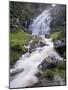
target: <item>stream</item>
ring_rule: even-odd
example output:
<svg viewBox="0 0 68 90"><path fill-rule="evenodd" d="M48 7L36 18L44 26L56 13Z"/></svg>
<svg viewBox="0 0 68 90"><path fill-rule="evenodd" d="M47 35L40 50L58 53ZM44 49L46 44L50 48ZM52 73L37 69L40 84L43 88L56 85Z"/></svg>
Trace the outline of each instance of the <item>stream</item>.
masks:
<svg viewBox="0 0 68 90"><path fill-rule="evenodd" d="M38 67L43 60L49 56L50 56L54 55L57 59L58 57L60 61L61 60L63 59L58 55L54 49L54 46L52 41L51 38L45 38L46 34L49 34L50 32L50 23L52 19L50 15L50 9L48 9L44 11L38 16L36 18L30 26L30 30L32 30L32 35L35 36L35 35L41 37L43 42L46 44L45 46L41 47L36 47L36 50L30 53L28 52L21 56L14 66L14 67L10 69L10 73L12 74L12 73L16 72L16 74L11 76L10 79L10 88L14 88L27 87L31 86L35 84L39 81L38 78L37 76L36 78L36 73L40 71L39 70Z"/></svg>

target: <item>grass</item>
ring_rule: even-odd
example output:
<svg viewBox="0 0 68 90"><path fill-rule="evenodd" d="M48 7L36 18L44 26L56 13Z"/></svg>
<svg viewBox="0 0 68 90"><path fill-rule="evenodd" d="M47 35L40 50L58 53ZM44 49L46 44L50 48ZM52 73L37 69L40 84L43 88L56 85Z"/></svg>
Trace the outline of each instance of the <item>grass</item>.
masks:
<svg viewBox="0 0 68 90"><path fill-rule="evenodd" d="M64 26L58 26L54 27L54 29L52 33L51 32L51 37L53 41L55 41L59 39L65 38L65 35Z"/></svg>
<svg viewBox="0 0 68 90"><path fill-rule="evenodd" d="M22 30L18 30L15 32L10 33L10 44L13 45L19 44L20 45L24 45L28 43L31 38L31 35L27 33Z"/></svg>
<svg viewBox="0 0 68 90"><path fill-rule="evenodd" d="M60 32L53 32L51 35L52 40L54 41L58 39Z"/></svg>
<svg viewBox="0 0 68 90"><path fill-rule="evenodd" d="M66 66L66 62L62 61L64 62L60 62L57 66L56 68L49 69L43 70L42 77L50 79L52 79L55 75L59 75L61 78L65 79L66 78L65 74Z"/></svg>
<svg viewBox="0 0 68 90"><path fill-rule="evenodd" d="M44 73L43 71L42 77L49 78L47 79L52 79L54 76L54 72L49 69L47 69Z"/></svg>
<svg viewBox="0 0 68 90"><path fill-rule="evenodd" d="M19 29L14 32L10 32L10 65L14 65L14 63L18 60L21 55L27 52L27 49L23 46L26 45L27 45L30 40L31 40L32 36L26 32L22 31L24 30Z"/></svg>
<svg viewBox="0 0 68 90"><path fill-rule="evenodd" d="M60 77L65 79L66 75L65 77L66 64L66 62L62 61L64 62L59 63L56 68L50 69L52 74L54 74L51 76L57 75L61 76ZM59 40L60 39L65 38L65 34L64 27L62 26L60 27L56 27L54 28L54 32L51 33L51 37L53 41ZM48 72L47 75L48 77ZM46 75L45 74L45 76L46 76Z"/></svg>
<svg viewBox="0 0 68 90"><path fill-rule="evenodd" d="M59 31L61 32L53 32L51 35L52 40L54 41L59 40L63 38L65 38L65 36L64 31Z"/></svg>

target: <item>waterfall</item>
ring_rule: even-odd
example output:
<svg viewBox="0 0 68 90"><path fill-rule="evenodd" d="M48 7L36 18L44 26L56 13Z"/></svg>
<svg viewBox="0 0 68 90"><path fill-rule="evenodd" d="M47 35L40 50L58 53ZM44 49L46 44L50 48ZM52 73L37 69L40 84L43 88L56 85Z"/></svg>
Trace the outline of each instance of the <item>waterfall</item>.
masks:
<svg viewBox="0 0 68 90"><path fill-rule="evenodd" d="M50 23L52 19L50 15L50 9L43 11L43 13L38 16L34 21L31 26L30 29L32 31L32 35L44 35L50 33L50 26L49 28L50 24Z"/></svg>
<svg viewBox="0 0 68 90"><path fill-rule="evenodd" d="M20 71L20 73L18 73L15 75L11 77L10 78L10 88L14 88L27 87L31 86L37 83L38 81L38 76L37 78L36 74L39 70L38 67L41 62L50 55L52 55L56 56L56 57L61 59L58 55L54 50L54 46L52 40L49 38L42 37L42 39L46 45L42 47L37 47L35 51L31 53L27 53L23 55L22 56L16 63L14 66L14 68L10 69L10 73L11 73L15 72ZM44 11L34 20L34 21L30 27L32 28L30 28L32 31L32 35L44 36L46 34L50 32L50 23L51 19L50 15L50 11L49 9Z"/></svg>

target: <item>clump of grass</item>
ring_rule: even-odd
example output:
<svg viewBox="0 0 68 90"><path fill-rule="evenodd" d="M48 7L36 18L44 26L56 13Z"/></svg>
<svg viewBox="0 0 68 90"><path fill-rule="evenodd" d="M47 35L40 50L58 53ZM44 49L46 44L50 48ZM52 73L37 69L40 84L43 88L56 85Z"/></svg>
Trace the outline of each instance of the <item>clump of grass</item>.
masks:
<svg viewBox="0 0 68 90"><path fill-rule="evenodd" d="M54 77L54 72L49 69L48 69L44 72L43 72L42 76L46 78L51 79Z"/></svg>
<svg viewBox="0 0 68 90"><path fill-rule="evenodd" d="M18 30L20 29L16 30L15 32L11 32L10 35L10 44L13 45L20 44L18 45L22 45L29 44L27 43L31 40L32 36L26 32L25 32L22 30Z"/></svg>
<svg viewBox="0 0 68 90"><path fill-rule="evenodd" d="M15 62L19 59L20 55L20 53L15 51L11 50L10 55L10 64L11 66L14 65Z"/></svg>
<svg viewBox="0 0 68 90"><path fill-rule="evenodd" d="M52 40L54 41L58 39L59 32L53 32L51 35Z"/></svg>
<svg viewBox="0 0 68 90"><path fill-rule="evenodd" d="M66 62L61 62L61 63L57 65L57 72L61 78L65 78L67 76L65 75L66 69Z"/></svg>
<svg viewBox="0 0 68 90"><path fill-rule="evenodd" d="M51 37L53 41L54 41L67 37L65 35L65 31L63 26L59 26L54 28L54 32L51 33Z"/></svg>
<svg viewBox="0 0 68 90"><path fill-rule="evenodd" d="M63 61L59 63L58 64L55 68L48 69L41 71L44 73L41 74L43 78L52 79L54 79L52 78L56 75L58 75L62 78L65 79L66 77L65 73L66 69L66 62Z"/></svg>
<svg viewBox="0 0 68 90"><path fill-rule="evenodd" d="M19 29L14 32L10 32L10 65L14 65L17 60L18 60L20 56L28 51L28 49L23 46L28 44L28 43L31 39L31 35L26 32L25 32L22 30Z"/></svg>
<svg viewBox="0 0 68 90"><path fill-rule="evenodd" d="M57 67L59 70L65 70L66 69L66 65L65 62L62 62L58 64Z"/></svg>
<svg viewBox="0 0 68 90"><path fill-rule="evenodd" d="M10 65L12 65L18 60L20 56L28 51L28 49L23 46L19 45L13 45L12 47L11 45L10 52Z"/></svg>

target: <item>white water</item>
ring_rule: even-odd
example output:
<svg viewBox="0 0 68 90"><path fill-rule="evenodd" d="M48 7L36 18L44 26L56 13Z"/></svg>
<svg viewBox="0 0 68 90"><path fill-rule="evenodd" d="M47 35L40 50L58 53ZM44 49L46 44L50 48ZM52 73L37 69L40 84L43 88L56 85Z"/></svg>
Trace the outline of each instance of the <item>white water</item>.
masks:
<svg viewBox="0 0 68 90"><path fill-rule="evenodd" d="M45 33L49 32L50 28L49 27L51 19L50 15L49 10L47 10L45 11L35 19L33 23L31 28L32 30L32 34L35 35L42 35L43 36L42 39L47 45L43 47L38 47L37 46L36 51L32 52L31 54L27 53L23 55L22 56L16 63L13 69L10 70L10 72L12 72L18 70L23 69L25 70L20 73L16 75L15 75L14 79L10 81L10 88L14 88L25 87L31 86L38 82L38 78L34 75L40 70L38 70L38 66L44 59L50 55L50 56L53 55L57 58L60 58L61 59L58 55L54 50L54 46L52 41L51 40L51 39L44 38Z"/></svg>
<svg viewBox="0 0 68 90"><path fill-rule="evenodd" d="M32 34L35 35L44 35L48 33L49 33L50 29L49 25L50 25L51 20L52 20L50 16L50 9L49 9L47 10L46 10L36 18L31 26L30 30L31 29L32 30Z"/></svg>

